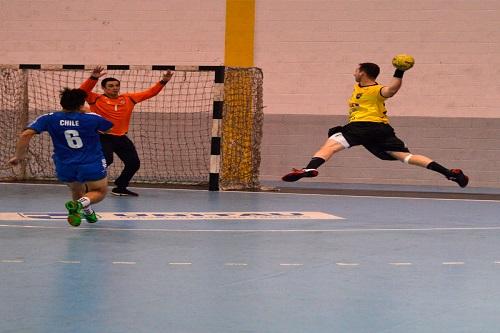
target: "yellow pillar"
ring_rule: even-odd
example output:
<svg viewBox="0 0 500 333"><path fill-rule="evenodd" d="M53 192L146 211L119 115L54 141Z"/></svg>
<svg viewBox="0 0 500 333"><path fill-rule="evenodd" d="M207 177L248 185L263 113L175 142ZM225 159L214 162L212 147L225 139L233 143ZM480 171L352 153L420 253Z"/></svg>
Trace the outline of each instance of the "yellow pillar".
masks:
<svg viewBox="0 0 500 333"><path fill-rule="evenodd" d="M255 0L226 0L226 21L225 44L225 58L224 62L227 67L253 67L254 45L255 8Z"/></svg>

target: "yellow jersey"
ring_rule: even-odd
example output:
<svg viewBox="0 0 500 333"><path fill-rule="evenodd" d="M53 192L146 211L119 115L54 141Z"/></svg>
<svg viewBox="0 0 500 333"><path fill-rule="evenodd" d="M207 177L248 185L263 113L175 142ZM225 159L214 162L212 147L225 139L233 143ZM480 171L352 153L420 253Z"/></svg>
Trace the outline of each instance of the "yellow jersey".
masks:
<svg viewBox="0 0 500 333"><path fill-rule="evenodd" d="M352 95L348 101L349 109L349 122L354 122L361 121L366 122L389 123L389 120L386 114L385 102L386 98L382 96L380 92L383 86L377 83L369 86L361 86L355 83Z"/></svg>

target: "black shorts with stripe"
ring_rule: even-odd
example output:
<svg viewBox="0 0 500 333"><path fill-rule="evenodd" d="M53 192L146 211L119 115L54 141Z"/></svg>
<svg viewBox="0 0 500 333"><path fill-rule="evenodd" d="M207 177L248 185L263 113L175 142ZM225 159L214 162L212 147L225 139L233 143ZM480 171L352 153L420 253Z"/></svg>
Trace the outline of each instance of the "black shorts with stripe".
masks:
<svg viewBox="0 0 500 333"><path fill-rule="evenodd" d="M404 142L397 137L393 128L388 124L373 122L351 122L344 126L340 126L330 129L329 136L340 131L348 143L352 147L360 145L364 147L374 155L383 160L397 160L386 152L388 151L401 152L410 152L404 143Z"/></svg>

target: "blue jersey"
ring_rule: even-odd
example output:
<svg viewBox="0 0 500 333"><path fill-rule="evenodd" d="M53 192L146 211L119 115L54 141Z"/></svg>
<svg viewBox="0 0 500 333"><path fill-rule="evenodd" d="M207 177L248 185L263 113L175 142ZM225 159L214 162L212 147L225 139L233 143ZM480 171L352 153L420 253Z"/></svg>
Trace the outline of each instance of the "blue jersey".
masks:
<svg viewBox="0 0 500 333"><path fill-rule="evenodd" d="M55 112L42 115L27 126L38 133L46 131L51 135L54 148L53 158L55 162L62 162L66 164L83 164L103 160L103 155L102 148L100 143L98 131L108 131L113 125L111 122L94 113L86 113L74 111L72 112Z"/></svg>

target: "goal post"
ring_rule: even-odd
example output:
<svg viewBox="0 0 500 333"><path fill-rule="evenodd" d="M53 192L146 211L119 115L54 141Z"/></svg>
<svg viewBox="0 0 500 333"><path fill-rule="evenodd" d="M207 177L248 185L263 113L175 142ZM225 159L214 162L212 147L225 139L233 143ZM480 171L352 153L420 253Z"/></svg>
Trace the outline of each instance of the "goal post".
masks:
<svg viewBox="0 0 500 333"><path fill-rule="evenodd" d="M210 191L236 189L256 189L260 187L258 178L260 159L260 139L262 135L262 71L256 68L226 68L222 66L183 66L161 65L142 66L132 65L106 65L106 77L114 77L121 81L121 93L146 90L160 79L163 72L167 70L176 71L171 80L157 96L137 104L133 112L128 135L135 144L141 161L141 167L132 180L133 184L172 184L205 185ZM23 64L19 65L0 65L0 135L2 143L0 147L0 158L5 161L14 154L18 133L31 121L41 114L62 110L59 104L59 92L64 87L76 88L89 76L95 65L55 65ZM49 136L42 134L34 138L29 150L27 162L19 167L0 167L0 179L6 181L55 180L54 166L51 159L52 147ZM115 154L114 162L107 170L111 182L118 176L123 166ZM98 83L93 91L103 93Z"/></svg>

